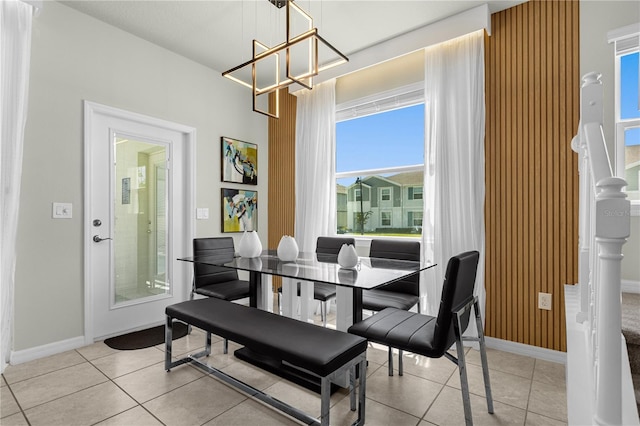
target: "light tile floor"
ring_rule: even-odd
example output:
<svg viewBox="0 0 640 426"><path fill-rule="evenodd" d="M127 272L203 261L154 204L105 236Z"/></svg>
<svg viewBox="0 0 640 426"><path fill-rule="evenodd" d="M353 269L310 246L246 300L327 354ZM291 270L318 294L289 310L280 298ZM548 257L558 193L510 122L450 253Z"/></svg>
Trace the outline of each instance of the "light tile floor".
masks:
<svg viewBox="0 0 640 426"><path fill-rule="evenodd" d="M0 424L4 426L17 425L122 425L133 426L156 425L274 425L299 424L290 418L188 365L179 366L168 373L163 368L164 345L135 351L116 351L100 342L89 346L19 365L8 367L2 377L0 403ZM387 376L387 349L373 344L368 351L366 423L370 425L464 425L459 378L455 365L446 359L432 359L405 353L404 376ZM495 414L487 414L479 352L469 348L467 358L474 425L561 425L567 423L565 372L563 365L490 349L488 355ZM222 342L214 344L208 363L313 415L319 416L320 400L318 395L237 359L232 354L236 346L230 343L230 355L222 355ZM350 425L357 415L349 410L349 400L345 391L337 391L331 398L331 424ZM176 356L196 351L204 345L204 333L194 329L192 334L174 342L173 349Z"/></svg>

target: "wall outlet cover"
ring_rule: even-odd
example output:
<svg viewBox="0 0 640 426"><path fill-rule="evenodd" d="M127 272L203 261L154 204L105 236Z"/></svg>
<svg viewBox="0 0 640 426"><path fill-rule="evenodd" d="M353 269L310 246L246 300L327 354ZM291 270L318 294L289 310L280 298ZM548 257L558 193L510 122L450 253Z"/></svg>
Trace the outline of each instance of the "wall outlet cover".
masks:
<svg viewBox="0 0 640 426"><path fill-rule="evenodd" d="M538 308L540 309L547 310L551 310L552 304L552 295L553 294L540 292L538 295L539 295L538 300Z"/></svg>

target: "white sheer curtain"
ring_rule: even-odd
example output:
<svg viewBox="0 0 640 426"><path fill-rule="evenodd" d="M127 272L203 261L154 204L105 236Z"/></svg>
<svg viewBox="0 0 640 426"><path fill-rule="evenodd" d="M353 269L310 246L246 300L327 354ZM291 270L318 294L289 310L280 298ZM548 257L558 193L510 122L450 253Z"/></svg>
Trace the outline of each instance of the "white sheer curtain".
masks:
<svg viewBox="0 0 640 426"><path fill-rule="evenodd" d="M1 295L0 310L1 324L0 369L4 370L9 361L13 330L14 284L15 268L15 252L21 180L24 132L26 123L32 24L33 7L19 0L5 0L0 3L0 128L1 138L0 163L1 171L0 175L2 192L0 203L1 222L0 227L0 279Z"/></svg>
<svg viewBox="0 0 640 426"><path fill-rule="evenodd" d="M438 266L427 273L427 313L437 314L445 271L449 258L464 251L477 250L481 253L475 288L484 318L485 295L484 282L484 247L485 243L484 222L484 145L485 123L484 80L484 29L425 49L425 190L423 246L425 259L434 261Z"/></svg>
<svg viewBox="0 0 640 426"><path fill-rule="evenodd" d="M335 137L335 79L316 86L311 90L303 90L297 97L296 140L296 200L295 237L301 251L314 252L317 237L335 234L336 226Z"/></svg>

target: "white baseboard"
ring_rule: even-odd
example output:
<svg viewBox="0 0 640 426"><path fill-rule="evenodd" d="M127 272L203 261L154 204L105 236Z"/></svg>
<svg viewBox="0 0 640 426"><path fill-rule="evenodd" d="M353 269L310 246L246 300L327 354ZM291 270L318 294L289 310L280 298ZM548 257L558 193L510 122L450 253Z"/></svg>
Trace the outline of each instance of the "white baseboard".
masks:
<svg viewBox="0 0 640 426"><path fill-rule="evenodd" d="M621 288L622 292L629 293L633 293L640 294L640 281L625 280L621 280Z"/></svg>
<svg viewBox="0 0 640 426"><path fill-rule="evenodd" d="M36 347L18 351L11 351L10 364L15 365L64 352L85 346L85 341L84 336L80 336L73 338Z"/></svg>
<svg viewBox="0 0 640 426"><path fill-rule="evenodd" d="M548 349L506 340L489 337L485 337L485 342L487 347L503 351L544 360L564 364L566 364L566 353L564 352Z"/></svg>

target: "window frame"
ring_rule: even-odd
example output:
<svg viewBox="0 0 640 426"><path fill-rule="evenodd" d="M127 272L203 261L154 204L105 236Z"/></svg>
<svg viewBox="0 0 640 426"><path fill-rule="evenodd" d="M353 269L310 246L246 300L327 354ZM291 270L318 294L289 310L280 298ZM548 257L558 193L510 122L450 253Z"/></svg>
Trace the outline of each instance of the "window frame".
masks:
<svg viewBox="0 0 640 426"><path fill-rule="evenodd" d="M411 221L410 225L408 222L408 226L412 227L419 226L423 227L424 213L423 211L413 210L409 210L407 213L407 215L411 214ZM413 216L417 213L420 213L421 215L420 224L418 225L415 224L415 216Z"/></svg>
<svg viewBox="0 0 640 426"><path fill-rule="evenodd" d="M381 92L358 99L336 105L336 124L340 122L359 118L425 103L423 81ZM373 175L380 175L419 171L424 173L424 163L420 164L363 170L357 170L345 172L335 172L335 181L345 178L355 178ZM406 237L376 236L376 238L401 239L408 238L417 238L408 234ZM355 238L369 240L370 236L353 233ZM390 199L383 202L393 202L393 189L390 189ZM424 182L422 186L424 198Z"/></svg>
<svg viewBox="0 0 640 426"><path fill-rule="evenodd" d="M614 105L614 159L614 174L619 177L624 177L625 172L625 131L630 128L640 127L640 117L636 118L624 119L621 118L621 57L636 53L640 54L640 43L637 41L633 43L633 37L640 41L640 25L631 25L608 33L609 42L614 44ZM632 216L640 216L640 200L630 200ZM623 45L625 48L620 48L618 44ZM631 45L628 41L632 41Z"/></svg>
<svg viewBox="0 0 640 426"><path fill-rule="evenodd" d="M424 200L424 185L420 186L411 186L407 188L408 193L407 194L407 199L411 201L418 200ZM416 193L415 189L418 188L420 189L419 195L420 193L420 198L415 197Z"/></svg>
<svg viewBox="0 0 640 426"><path fill-rule="evenodd" d="M380 226L383 227L392 227L393 225L393 212L388 210L381 210L380 213ZM388 224L384 224L384 217L383 217L386 213L388 216L389 222Z"/></svg>

